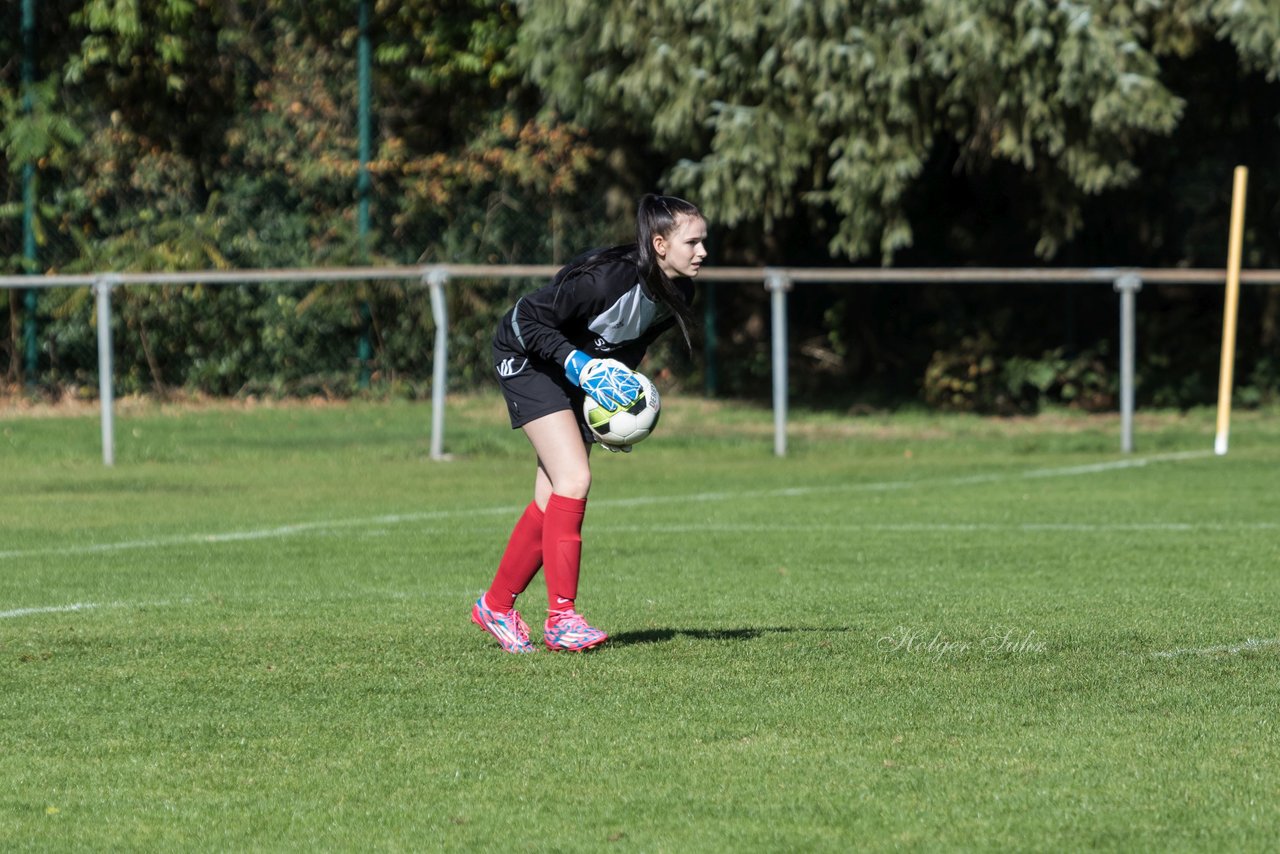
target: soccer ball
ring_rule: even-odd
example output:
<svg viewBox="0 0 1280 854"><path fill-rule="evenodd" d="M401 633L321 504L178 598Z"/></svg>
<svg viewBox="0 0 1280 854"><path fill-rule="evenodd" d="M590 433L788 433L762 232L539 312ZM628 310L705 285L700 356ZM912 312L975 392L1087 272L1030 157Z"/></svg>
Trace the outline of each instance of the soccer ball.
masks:
<svg viewBox="0 0 1280 854"><path fill-rule="evenodd" d="M648 437L658 423L660 412L660 396L654 384L645 376L637 372L633 374L640 384L641 392L635 402L628 407L621 409L611 409L602 405L588 394L583 403L583 412L588 427L599 442L614 446L630 446Z"/></svg>

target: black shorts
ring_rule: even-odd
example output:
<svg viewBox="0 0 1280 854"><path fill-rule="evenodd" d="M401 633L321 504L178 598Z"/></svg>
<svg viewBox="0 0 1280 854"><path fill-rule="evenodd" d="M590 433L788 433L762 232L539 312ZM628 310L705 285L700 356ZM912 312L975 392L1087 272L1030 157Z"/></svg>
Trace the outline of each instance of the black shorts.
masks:
<svg viewBox="0 0 1280 854"><path fill-rule="evenodd" d="M530 358L494 345L493 350L493 361L500 386L507 406L512 428L517 429L534 420L557 411L566 410L573 412L585 442L593 442L593 436L586 424L583 409L584 392L569 381L562 368L544 360Z"/></svg>

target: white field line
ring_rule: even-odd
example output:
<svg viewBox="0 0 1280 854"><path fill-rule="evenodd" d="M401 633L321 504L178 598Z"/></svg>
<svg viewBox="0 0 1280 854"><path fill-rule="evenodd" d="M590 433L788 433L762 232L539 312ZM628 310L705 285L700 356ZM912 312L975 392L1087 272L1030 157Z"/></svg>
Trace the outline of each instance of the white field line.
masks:
<svg viewBox="0 0 1280 854"><path fill-rule="evenodd" d="M1270 638L1260 639L1250 638L1241 643L1233 645L1222 645L1198 648L1184 648L1150 653L1153 657L1164 658L1173 658L1187 656L1204 656L1225 654L1232 655L1243 652L1257 650L1269 647L1280 646L1280 638Z"/></svg>
<svg viewBox="0 0 1280 854"><path fill-rule="evenodd" d="M1078 476L1141 467L1154 463L1177 461L1211 456L1212 451L1189 451L1077 466L1029 470L1018 473L994 473L947 478L844 484L824 486L781 488L765 490L745 490L729 492L710 492L678 496L650 496L594 502L591 506L627 507L681 501L705 502L735 500L744 497L797 497L842 492L884 492L922 487L959 486L1017 480Z"/></svg>
<svg viewBox="0 0 1280 854"><path fill-rule="evenodd" d="M1146 466L1150 464L1206 457L1212 452L1194 451L1164 454L1087 465L1029 470L1018 473L996 473L947 478L893 481L739 491L717 491L682 495L646 496L624 499L594 500L591 507L627 507L684 502L702 503L738 500L744 497L797 497L844 492L881 492L926 487L954 486L1045 478L1089 475ZM519 513L521 508L515 505L488 508L434 511L298 523L267 528L217 533L201 533L105 543L0 551L0 561L41 556L70 556L187 545L206 545L280 538L310 533L322 533L345 528L359 528L475 517L479 515L510 515Z"/></svg>
<svg viewBox="0 0 1280 854"><path fill-rule="evenodd" d="M216 544L278 538L313 532L326 532L343 528L375 526L448 519L463 515L468 516L518 512L518 508L503 507L461 511L437 511L291 524L262 529L205 534L175 535L157 538L39 549L0 551L0 560L33 556L90 554L184 545Z"/></svg>
<svg viewBox="0 0 1280 854"><path fill-rule="evenodd" d="M39 607L30 607L4 611L0 611L0 619L8 619L42 614L72 612L87 610L99 607L98 603L75 603L70 605Z"/></svg>
<svg viewBox="0 0 1280 854"><path fill-rule="evenodd" d="M190 597L177 600L170 600L131 602L118 601L103 603L84 602L53 606L34 606L0 611L0 620L42 615L87 611L97 609L135 607L156 607L165 606L181 603L186 604L191 602Z"/></svg>

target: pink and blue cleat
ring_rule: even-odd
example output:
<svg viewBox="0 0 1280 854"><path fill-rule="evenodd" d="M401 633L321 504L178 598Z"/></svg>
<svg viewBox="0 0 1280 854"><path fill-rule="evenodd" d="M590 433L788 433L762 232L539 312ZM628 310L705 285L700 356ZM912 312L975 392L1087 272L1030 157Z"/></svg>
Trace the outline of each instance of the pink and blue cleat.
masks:
<svg viewBox="0 0 1280 854"><path fill-rule="evenodd" d="M544 626L544 643L551 651L583 651L594 648L605 642L609 636L603 631L588 625L583 617L574 610L550 616Z"/></svg>
<svg viewBox="0 0 1280 854"><path fill-rule="evenodd" d="M529 628L515 609L505 612L494 611L485 606L483 594L473 607L471 617L472 621L495 638L507 653L530 653L536 651L529 639Z"/></svg>

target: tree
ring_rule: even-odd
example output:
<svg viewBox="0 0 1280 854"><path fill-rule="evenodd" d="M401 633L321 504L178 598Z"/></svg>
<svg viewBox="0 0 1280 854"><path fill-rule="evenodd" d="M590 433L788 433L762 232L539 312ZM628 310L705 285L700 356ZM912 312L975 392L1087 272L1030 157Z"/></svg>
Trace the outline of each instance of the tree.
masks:
<svg viewBox="0 0 1280 854"><path fill-rule="evenodd" d="M1043 259L1054 258L1083 231L1090 200L1135 187L1152 150L1175 148L1188 97L1171 89L1161 62L1188 62L1222 42L1236 52L1235 75L1263 74L1273 87L1280 67L1280 12L1265 0L1145 2L1015 0L886 0L882 2L742 0L607 2L592 0L524 2L519 53L532 78L547 92L549 105L595 131L641 133L668 163L667 184L695 195L716 221L756 237L762 261L785 261L787 228L822 234L832 255L888 262L915 244L918 225L937 204L939 194L920 184L947 175L962 175L971 207L996 207L1003 240ZM983 240L962 224L937 236L937 251Z"/></svg>
<svg viewBox="0 0 1280 854"><path fill-rule="evenodd" d="M499 0L370 0L373 55L373 234L361 235L356 223L358 6L348 0L272 0L210 3L187 0L50 0L38 16L43 77L32 116L20 115L16 62L0 66L0 168L5 174L38 162L45 230L52 238L40 261L45 270L163 270L220 267L295 267L385 261L537 261L582 248L563 236L577 226L598 237L601 219L590 209L567 203L598 156L578 129L536 114L541 102L508 61L518 23L513 4ZM306 354L313 374L336 374L347 368L353 350L338 339L364 328L363 304L371 306L381 367L394 372L399 359L421 358L421 339L430 326L423 303L391 286L368 284L355 288L292 288L278 301L229 289L194 290L180 299L161 290L135 289L116 297L129 330L119 343L120 376L129 386L197 384L220 393L239 390L251 375L273 370L268 354L317 327L332 330L327 354L317 346ZM78 339L68 328L80 322L87 294L67 292L46 299L44 336L63 345ZM0 200L0 238L12 231L15 192L8 184ZM0 33L0 46L13 46L16 28ZM51 362L69 363L50 343Z"/></svg>

